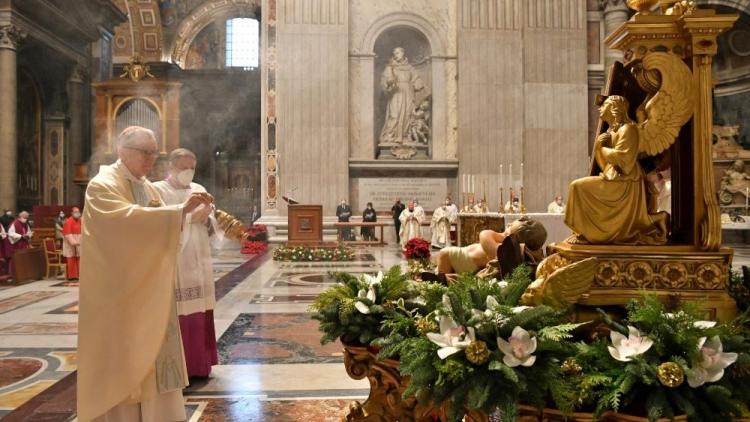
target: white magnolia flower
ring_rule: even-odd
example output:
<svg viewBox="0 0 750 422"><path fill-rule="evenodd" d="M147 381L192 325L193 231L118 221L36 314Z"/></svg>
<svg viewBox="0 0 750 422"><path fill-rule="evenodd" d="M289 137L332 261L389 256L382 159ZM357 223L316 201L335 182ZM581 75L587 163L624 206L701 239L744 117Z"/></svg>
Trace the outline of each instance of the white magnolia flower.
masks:
<svg viewBox="0 0 750 422"><path fill-rule="evenodd" d="M537 347L537 341L535 337L531 337L529 332L517 325L512 332L511 337L506 341L500 338L497 338L498 347L504 355L503 361L507 366L512 367L522 366L529 367L533 365L536 359L533 355Z"/></svg>
<svg viewBox="0 0 750 422"><path fill-rule="evenodd" d="M491 284L495 284L497 285L502 289L506 288L508 286L508 282L503 280L500 281L495 278L493 278L490 282Z"/></svg>
<svg viewBox="0 0 750 422"><path fill-rule="evenodd" d="M633 357L643 354L650 349L654 342L649 338L645 336L641 336L640 332L634 327L628 325L629 334L627 338L622 334L613 330L610 335L613 345L608 347L610 353L613 358L619 361L627 362L632 360Z"/></svg>
<svg viewBox="0 0 750 422"><path fill-rule="evenodd" d="M694 328L705 329L713 328L717 323L716 321L708 321L700 320L694 322L693 324ZM677 314L669 313L664 314L667 319L673 319L676 317L683 316L684 312L680 310Z"/></svg>
<svg viewBox="0 0 750 422"><path fill-rule="evenodd" d="M512 312L515 314L521 313L522 312L533 307L529 306L517 306L512 308Z"/></svg>
<svg viewBox="0 0 750 422"><path fill-rule="evenodd" d="M466 348L471 342L475 340L475 335L473 327L468 327L468 332L461 326L457 325L453 319L447 316L442 316L440 320L440 333L427 333L428 339L442 348L437 351L439 358L444 359Z"/></svg>
<svg viewBox="0 0 750 422"><path fill-rule="evenodd" d="M694 388L698 387L707 382L717 382L723 377L725 368L734 363L738 357L737 353L724 353L722 343L717 335L707 341L706 337L700 338L698 345L700 352L700 360L697 364L697 366L687 373L688 384Z"/></svg>
<svg viewBox="0 0 750 422"><path fill-rule="evenodd" d="M358 299L366 299L370 300L374 305L376 298L376 293L374 285L373 285L366 291L362 289L358 291ZM355 307L361 314L370 314L370 310L369 306L359 300L355 303Z"/></svg>
<svg viewBox="0 0 750 422"><path fill-rule="evenodd" d="M367 282L368 286L372 286L381 283L384 277L383 271L379 271L377 275L373 276L372 276L368 274L362 274L362 280L366 282Z"/></svg>

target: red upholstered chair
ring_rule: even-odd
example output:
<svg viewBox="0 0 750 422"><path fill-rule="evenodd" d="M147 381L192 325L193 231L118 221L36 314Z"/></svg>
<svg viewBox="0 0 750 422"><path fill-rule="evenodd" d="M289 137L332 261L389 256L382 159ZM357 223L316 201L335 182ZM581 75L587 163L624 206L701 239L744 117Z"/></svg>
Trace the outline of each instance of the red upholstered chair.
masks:
<svg viewBox="0 0 750 422"><path fill-rule="evenodd" d="M66 265L61 250L57 249L55 239L53 238L44 238L43 244L46 264L46 278L50 278L51 269L55 269L55 277L57 277L64 274Z"/></svg>

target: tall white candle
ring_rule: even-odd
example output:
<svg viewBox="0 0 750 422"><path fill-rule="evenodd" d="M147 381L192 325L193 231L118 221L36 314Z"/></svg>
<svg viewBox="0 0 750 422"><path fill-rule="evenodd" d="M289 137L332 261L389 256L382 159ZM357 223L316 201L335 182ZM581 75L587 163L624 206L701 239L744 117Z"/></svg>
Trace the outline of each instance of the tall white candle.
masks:
<svg viewBox="0 0 750 422"><path fill-rule="evenodd" d="M462 174L461 181L461 192L462 194L466 192L466 175L464 174Z"/></svg>
<svg viewBox="0 0 750 422"><path fill-rule="evenodd" d="M503 164L500 164L500 189L503 189L504 187L504 179L503 168Z"/></svg>
<svg viewBox="0 0 750 422"><path fill-rule="evenodd" d="M509 180L510 188L513 188L514 186L512 170L512 162L509 166Z"/></svg>
<svg viewBox="0 0 750 422"><path fill-rule="evenodd" d="M524 164L522 161L521 166L520 175L520 179L521 187L525 186L524 185Z"/></svg>

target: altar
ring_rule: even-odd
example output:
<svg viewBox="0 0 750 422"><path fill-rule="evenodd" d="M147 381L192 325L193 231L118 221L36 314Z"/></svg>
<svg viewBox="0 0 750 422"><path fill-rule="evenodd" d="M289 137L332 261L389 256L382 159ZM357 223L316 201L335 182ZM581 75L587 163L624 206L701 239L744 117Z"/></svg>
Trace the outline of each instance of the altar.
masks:
<svg viewBox="0 0 750 422"><path fill-rule="evenodd" d="M492 213L461 213L458 217L458 242L459 246L465 246L478 241L478 235L481 230L489 229L501 232L505 230L505 225L513 222L524 216L534 219L542 223L547 231L547 244L562 241L569 237L572 233L570 229L564 223L565 214L539 213L529 213L523 214L490 212Z"/></svg>

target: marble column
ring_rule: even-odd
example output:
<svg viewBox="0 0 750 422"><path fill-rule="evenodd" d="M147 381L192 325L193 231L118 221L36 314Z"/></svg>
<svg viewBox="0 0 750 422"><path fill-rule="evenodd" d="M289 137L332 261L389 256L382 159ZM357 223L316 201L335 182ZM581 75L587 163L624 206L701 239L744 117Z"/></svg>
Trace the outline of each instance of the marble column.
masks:
<svg viewBox="0 0 750 422"><path fill-rule="evenodd" d="M82 190L73 181L73 177L76 165L85 162L83 155L85 145L87 113L87 108L84 83L87 78L85 67L79 64L75 64L67 84L68 94L68 115L70 119L69 130L65 149L66 153L65 175L66 175L64 196L66 204L83 204L83 199Z"/></svg>
<svg viewBox="0 0 750 422"><path fill-rule="evenodd" d="M0 93L0 142L0 207L15 209L17 197L17 67L17 48L24 35L15 25L5 25L0 27Z"/></svg>
<svg viewBox="0 0 750 422"><path fill-rule="evenodd" d="M603 12L605 37L610 35L614 31L629 19L630 13L630 9L628 8L625 0L601 0ZM614 62L623 60L623 51L607 48L605 51L605 81L609 74L609 70Z"/></svg>

